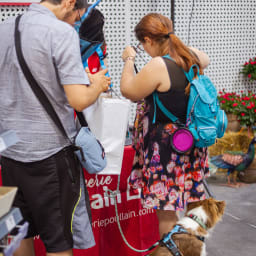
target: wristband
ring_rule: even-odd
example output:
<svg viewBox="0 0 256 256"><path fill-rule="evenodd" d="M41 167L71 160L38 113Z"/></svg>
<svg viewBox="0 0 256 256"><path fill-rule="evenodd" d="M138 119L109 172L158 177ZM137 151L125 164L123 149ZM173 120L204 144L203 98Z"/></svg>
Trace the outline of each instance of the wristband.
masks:
<svg viewBox="0 0 256 256"><path fill-rule="evenodd" d="M135 56L129 56L125 58L124 61L125 63L128 59L129 60L135 61Z"/></svg>

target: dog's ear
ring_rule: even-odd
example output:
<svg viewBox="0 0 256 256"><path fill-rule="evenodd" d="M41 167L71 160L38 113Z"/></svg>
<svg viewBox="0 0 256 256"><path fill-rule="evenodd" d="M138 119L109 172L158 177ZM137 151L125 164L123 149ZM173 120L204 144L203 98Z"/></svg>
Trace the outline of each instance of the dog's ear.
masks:
<svg viewBox="0 0 256 256"><path fill-rule="evenodd" d="M225 201L217 201L216 204L218 208L219 215L222 216L224 213L225 208L226 204Z"/></svg>

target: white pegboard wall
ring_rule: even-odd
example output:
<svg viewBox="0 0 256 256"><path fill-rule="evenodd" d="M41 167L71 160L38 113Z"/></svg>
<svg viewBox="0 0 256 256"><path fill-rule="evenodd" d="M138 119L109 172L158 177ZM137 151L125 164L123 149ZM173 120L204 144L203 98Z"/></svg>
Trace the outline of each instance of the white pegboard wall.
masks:
<svg viewBox="0 0 256 256"><path fill-rule="evenodd" d="M29 6L23 5L16 6L10 5L6 5L4 6L0 6L0 22L2 22L6 19L17 16L18 15L23 13L28 7Z"/></svg>
<svg viewBox="0 0 256 256"><path fill-rule="evenodd" d="M240 72L243 63L247 61L256 54L256 28L255 24L256 0L214 0L194 0L194 9L191 22L190 35L190 45L206 52L210 58L210 66L204 71L211 79L219 90L224 89L227 91L234 91L239 92L246 89L256 91L256 82L250 82L241 75ZM188 34L189 20L192 8L193 1L180 0L175 2L175 27L176 33L186 45L188 41Z"/></svg>
<svg viewBox="0 0 256 256"><path fill-rule="evenodd" d="M134 33L134 28L141 18L145 15L152 12L159 12L169 17L170 17L171 9L170 1L168 0L159 1L145 0L137 1L139 0L125 0L121 1L111 0L103 0L98 7L101 10L105 17L105 35L108 51L108 65L115 92L121 97L120 88L120 82L122 70L123 68L122 53L126 45L130 45L135 46L139 43L136 39ZM142 54L143 60L138 56L136 59L136 65L140 71L144 64L143 59L148 61L150 57L145 54ZM132 124L135 116L136 104L132 104L130 115L130 124ZM89 3L93 3L95 1L88 1Z"/></svg>
<svg viewBox="0 0 256 256"><path fill-rule="evenodd" d="M256 56L256 28L255 24L256 2L255 0L175 0L175 32L187 45L189 20L192 8L193 1L195 5L191 24L190 41L190 45L198 48L204 51L209 55L211 63L205 71L209 76L219 90L224 88L228 91L238 91L246 89L256 91L256 82L249 82L239 73L242 64L250 58ZM138 43L134 35L134 27L145 14L152 12L158 12L169 17L171 12L171 0L164 0L160 1L154 0L102 0L98 7L103 13L106 19L105 28L105 35L108 48L108 56L109 70L114 87L115 92L120 95L119 87L123 63L121 58L122 52L126 45L137 45ZM0 16L1 21L25 11L28 6L0 6L1 11ZM137 57L136 64L139 70L144 66L144 61ZM136 104L134 104L131 111L130 122L132 124L134 117ZM149 57L144 54L144 59L149 60ZM96 0L89 0L89 3L94 3Z"/></svg>

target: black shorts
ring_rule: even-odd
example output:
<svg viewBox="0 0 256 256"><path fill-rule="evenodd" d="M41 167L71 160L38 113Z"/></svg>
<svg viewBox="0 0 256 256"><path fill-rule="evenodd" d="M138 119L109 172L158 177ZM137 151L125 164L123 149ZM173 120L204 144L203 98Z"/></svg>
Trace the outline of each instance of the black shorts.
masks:
<svg viewBox="0 0 256 256"><path fill-rule="evenodd" d="M8 186L17 186L18 190L13 205L21 209L24 220L29 222L29 228L27 238L33 237L38 234L45 245L47 252L51 253L64 251L73 248L73 242L71 230L72 220L72 213L79 198L80 184L80 164L78 160L70 147L67 147L54 155L46 159L40 161L29 163L18 162L8 158L2 157L1 161L2 167L2 173L3 185Z"/></svg>

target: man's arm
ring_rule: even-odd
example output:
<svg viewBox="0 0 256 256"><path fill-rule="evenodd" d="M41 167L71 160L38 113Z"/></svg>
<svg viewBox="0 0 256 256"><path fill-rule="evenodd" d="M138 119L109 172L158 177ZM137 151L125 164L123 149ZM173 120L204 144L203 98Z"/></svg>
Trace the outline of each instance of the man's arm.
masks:
<svg viewBox="0 0 256 256"><path fill-rule="evenodd" d="M88 85L74 84L70 84L64 85L64 89L69 103L71 107L80 112L87 107L94 103L98 97L101 93L107 91L111 82L109 77L106 77L105 74L107 73L107 69L100 71L94 75L90 74L88 70L87 71L88 76L91 82L89 86Z"/></svg>

